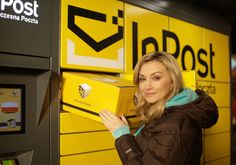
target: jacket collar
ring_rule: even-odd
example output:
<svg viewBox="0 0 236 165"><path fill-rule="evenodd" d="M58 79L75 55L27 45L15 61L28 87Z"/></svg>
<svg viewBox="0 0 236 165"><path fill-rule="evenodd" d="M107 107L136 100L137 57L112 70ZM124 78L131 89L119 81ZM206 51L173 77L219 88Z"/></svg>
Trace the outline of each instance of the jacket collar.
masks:
<svg viewBox="0 0 236 165"><path fill-rule="evenodd" d="M212 98L203 91L198 89L195 91L198 96L198 98L193 101L183 105L173 106L165 109L163 114L161 118L158 118L151 121L147 124L146 125L146 129L152 129L154 128L159 124L157 123L163 121L161 120L170 113L180 112L185 113L191 118L202 128L208 128L212 126L217 122L218 118L218 108L216 104Z"/></svg>

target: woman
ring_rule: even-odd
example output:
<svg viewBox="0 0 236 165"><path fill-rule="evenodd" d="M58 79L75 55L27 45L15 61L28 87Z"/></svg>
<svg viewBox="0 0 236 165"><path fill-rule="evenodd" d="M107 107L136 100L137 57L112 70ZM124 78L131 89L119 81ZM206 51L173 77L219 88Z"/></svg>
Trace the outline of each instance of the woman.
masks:
<svg viewBox="0 0 236 165"><path fill-rule="evenodd" d="M183 88L181 72L177 62L173 56L163 52L153 52L143 56L143 57L136 66L134 72L134 82L137 86L138 102L136 106L137 112L144 124L140 127L134 135L130 134L128 123L124 116L118 117L109 111L104 109L100 114L102 121L115 138L115 145L123 164L132 165L142 165L140 164L151 165L167 164L170 165L199 165L202 152L202 133L201 128L208 128L214 125L218 119L218 110L214 101L202 91L199 90L193 91L187 88Z"/></svg>

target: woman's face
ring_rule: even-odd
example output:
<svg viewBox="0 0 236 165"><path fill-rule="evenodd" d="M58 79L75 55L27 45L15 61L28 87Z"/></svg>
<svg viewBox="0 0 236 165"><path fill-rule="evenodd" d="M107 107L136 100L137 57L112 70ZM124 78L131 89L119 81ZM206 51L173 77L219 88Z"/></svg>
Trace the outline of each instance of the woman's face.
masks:
<svg viewBox="0 0 236 165"><path fill-rule="evenodd" d="M157 61L152 61L145 63L141 66L139 74L139 89L141 93L145 100L149 103L154 103L160 100L164 97L170 92L171 86L171 79L169 74L166 68L161 62Z"/></svg>

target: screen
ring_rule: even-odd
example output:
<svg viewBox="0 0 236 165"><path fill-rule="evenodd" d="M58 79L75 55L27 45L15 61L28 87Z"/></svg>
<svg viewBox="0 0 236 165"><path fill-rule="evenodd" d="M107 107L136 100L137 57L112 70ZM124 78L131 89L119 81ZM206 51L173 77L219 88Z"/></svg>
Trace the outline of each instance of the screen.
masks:
<svg viewBox="0 0 236 165"><path fill-rule="evenodd" d="M25 100L25 87L24 85L6 84L0 84L0 134L3 133L20 133L24 132L24 128L25 122L24 124Z"/></svg>

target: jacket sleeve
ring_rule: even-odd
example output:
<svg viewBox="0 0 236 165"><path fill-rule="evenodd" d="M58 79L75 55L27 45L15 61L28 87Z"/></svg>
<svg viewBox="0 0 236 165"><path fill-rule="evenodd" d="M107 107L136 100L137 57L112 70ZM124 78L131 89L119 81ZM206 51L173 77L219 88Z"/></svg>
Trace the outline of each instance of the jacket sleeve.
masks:
<svg viewBox="0 0 236 165"><path fill-rule="evenodd" d="M140 165L142 164L142 160L143 154L135 140L134 136L130 134L126 134L116 139L115 144L117 151L121 160L124 165Z"/></svg>
<svg viewBox="0 0 236 165"><path fill-rule="evenodd" d="M194 142L192 140L188 141L186 141L186 140L183 136L174 134L156 134L150 139L145 150L141 151L133 136L131 135L124 135L117 139L115 144L119 155L121 160L124 165L148 165L152 164L159 165L163 165L184 164L185 160L190 149L185 146L192 146L190 145ZM185 145L187 144L186 143L192 143L190 144Z"/></svg>

